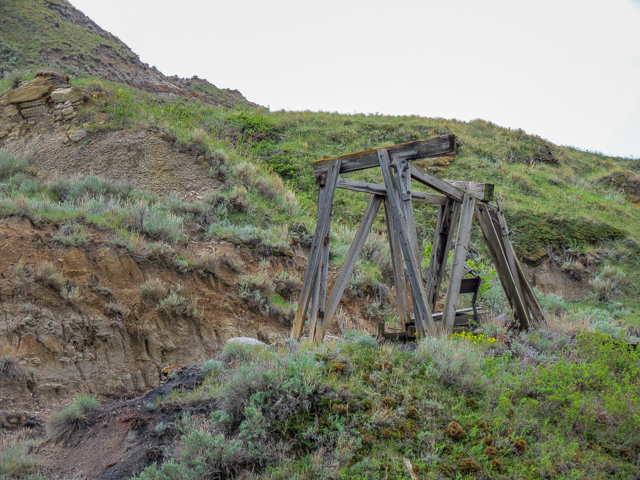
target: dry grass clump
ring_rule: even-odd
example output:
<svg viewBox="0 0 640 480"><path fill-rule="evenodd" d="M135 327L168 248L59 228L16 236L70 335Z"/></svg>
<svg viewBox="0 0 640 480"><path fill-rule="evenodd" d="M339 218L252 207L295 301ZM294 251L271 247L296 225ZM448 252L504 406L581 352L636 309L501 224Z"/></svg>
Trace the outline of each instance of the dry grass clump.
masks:
<svg viewBox="0 0 640 480"><path fill-rule="evenodd" d="M156 279L151 279L142 284L140 288L140 296L144 299L156 303L163 299L167 296L169 292L169 288L163 281L158 278L154 278Z"/></svg>
<svg viewBox="0 0 640 480"><path fill-rule="evenodd" d="M60 292L65 288L69 286L69 280L58 271L52 263L48 262L40 265L36 270L35 279L42 284L47 287Z"/></svg>
<svg viewBox="0 0 640 480"><path fill-rule="evenodd" d="M193 131L192 138L193 143L199 145L203 145L205 142L208 136L206 131L202 128L198 128Z"/></svg>
<svg viewBox="0 0 640 480"><path fill-rule="evenodd" d="M18 362L17 352L14 347L13 347L3 342L0 345L0 380L5 381L15 381L20 379L23 373L22 368Z"/></svg>

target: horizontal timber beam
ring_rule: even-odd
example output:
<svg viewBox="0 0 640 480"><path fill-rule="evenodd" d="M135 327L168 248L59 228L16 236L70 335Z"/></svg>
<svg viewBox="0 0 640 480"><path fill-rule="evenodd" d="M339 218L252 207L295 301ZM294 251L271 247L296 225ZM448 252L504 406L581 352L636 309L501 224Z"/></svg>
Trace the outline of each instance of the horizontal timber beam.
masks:
<svg viewBox="0 0 640 480"><path fill-rule="evenodd" d="M462 190L466 193L473 193L477 200L488 202L492 201L494 198L494 184L487 184L471 182L448 180L444 180L448 183Z"/></svg>
<svg viewBox="0 0 640 480"><path fill-rule="evenodd" d="M338 178L337 188L338 188L377 195L387 196L387 192L385 186L377 184L370 183L347 179ZM439 205L445 205L447 198L446 196L414 191L412 189L411 193L412 197L412 201L421 202Z"/></svg>
<svg viewBox="0 0 640 480"><path fill-rule="evenodd" d="M383 148L388 151L389 156L394 156L410 150L416 150L413 160L431 157L436 157L448 155L455 155L457 152L457 145L455 135L443 135L426 140L417 141L369 150L341 156L336 158L342 159L342 161L340 173L344 173L371 168L380 166L377 151ZM314 176L319 177L327 173L332 158L318 160L313 163Z"/></svg>

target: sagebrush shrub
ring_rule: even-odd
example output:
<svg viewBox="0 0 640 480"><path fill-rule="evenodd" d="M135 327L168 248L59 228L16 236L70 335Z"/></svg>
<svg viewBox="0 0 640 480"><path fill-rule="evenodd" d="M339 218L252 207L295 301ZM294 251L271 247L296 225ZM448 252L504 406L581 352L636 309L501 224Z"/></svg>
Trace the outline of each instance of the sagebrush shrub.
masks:
<svg viewBox="0 0 640 480"><path fill-rule="evenodd" d="M446 385L458 387L463 391L476 392L483 379L481 369L482 352L469 342L451 340L444 338L427 337L421 341L416 355L419 362L432 363L442 380Z"/></svg>
<svg viewBox="0 0 640 480"><path fill-rule="evenodd" d="M153 302L158 302L166 297L169 293L169 289L167 285L161 279L156 278L145 281L140 287L140 296L144 299Z"/></svg>
<svg viewBox="0 0 640 480"><path fill-rule="evenodd" d="M52 263L46 262L48 263L41 264L36 270L36 274L35 276L36 280L43 284L43 285L59 292L61 292L63 288L67 288L70 284L69 280L58 271Z"/></svg>

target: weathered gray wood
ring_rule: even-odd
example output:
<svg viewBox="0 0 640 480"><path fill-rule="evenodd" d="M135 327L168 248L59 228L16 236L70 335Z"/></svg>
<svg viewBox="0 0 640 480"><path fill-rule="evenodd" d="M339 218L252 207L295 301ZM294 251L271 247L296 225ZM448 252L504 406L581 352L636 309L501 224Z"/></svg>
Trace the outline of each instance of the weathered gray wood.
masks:
<svg viewBox="0 0 640 480"><path fill-rule="evenodd" d="M324 331L322 327L326 309L327 286L329 261L329 236L326 236L320 251L320 262L317 279L318 287L314 294L312 301L312 306L310 318L310 322L309 339L316 342L322 342L324 338Z"/></svg>
<svg viewBox="0 0 640 480"><path fill-rule="evenodd" d="M546 321L543 310L535 293L527 280L519 260L515 256L516 260L516 267L523 290L524 298L525 302L529 309L532 317L539 325L544 325Z"/></svg>
<svg viewBox="0 0 640 480"><path fill-rule="evenodd" d="M489 211L489 215L493 222L497 233L501 241L510 270L517 288L521 296L523 295L522 288L517 273L515 259L515 255L512 250L508 235L509 234L504 215L499 201L497 202L498 210L496 211Z"/></svg>
<svg viewBox="0 0 640 480"><path fill-rule="evenodd" d="M465 192L447 182L427 173L418 167L410 163L411 175L412 178L457 201L461 203Z"/></svg>
<svg viewBox="0 0 640 480"><path fill-rule="evenodd" d="M506 296L512 308L516 319L519 323L520 329L528 329L530 324L529 314L519 293L509 267L504 250L489 213L489 210L485 204L478 204L476 207L476 218L477 218L484 236Z"/></svg>
<svg viewBox="0 0 640 480"><path fill-rule="evenodd" d="M348 179L339 178L338 181L337 188L345 189L353 191L385 196L387 195L386 188L382 185L364 182ZM432 194L423 192L413 191L412 190L411 195L413 201L439 205L445 204L447 197L443 195Z"/></svg>
<svg viewBox="0 0 640 480"><path fill-rule="evenodd" d="M395 186L395 183L391 173L389 155L386 150L382 149L378 151L379 161L386 188L388 193L389 204L391 211L391 218L399 236L401 248L405 260L414 306L414 312L416 328L420 338L423 338L427 333L432 336L436 336L437 332L433 320L431 316L431 312L427 304L423 285L420 279L419 270L420 266L419 259L414 258L413 251L407 234L406 225L406 220L401 204L402 200L400 195Z"/></svg>
<svg viewBox="0 0 640 480"><path fill-rule="evenodd" d="M425 290L429 307L432 311L435 309L443 276L445 272L449 253L453 244L455 229L459 221L460 209L461 204L455 200L447 199L447 203L440 207L432 248L430 262L426 277L426 285Z"/></svg>
<svg viewBox="0 0 640 480"><path fill-rule="evenodd" d="M312 292L310 313L309 330L309 334L308 338L314 341L315 339L317 327L318 309L320 298L320 292L322 284L321 282L322 272L322 268L320 265L317 270L316 277L314 281L314 286ZM323 247L320 251L320 257L324 256L323 255L323 250L327 250Z"/></svg>
<svg viewBox="0 0 640 480"><path fill-rule="evenodd" d="M395 178L396 182L396 189L400 192L402 200L401 204L403 209L406 221L407 234L409 238L415 259L419 261L420 257L415 220L412 202L412 197L411 180L409 164L405 157L398 156L393 157L392 165L395 166L396 172ZM422 283L422 271L420 267L419 272L419 278Z"/></svg>
<svg viewBox="0 0 640 480"><path fill-rule="evenodd" d="M412 142L385 147L383 148L388 151L389 155L393 155L404 152L408 150L416 150L416 154L412 158L413 160L431 157L443 156L449 154L457 154L457 148L456 140L454 135L445 135L425 140ZM379 149L374 149L336 157L342 160L342 164L340 173L355 171L379 166L377 153ZM313 169L316 177L323 175L328 171L329 164L333 159L324 159L318 160L313 163Z"/></svg>
<svg viewBox="0 0 640 480"><path fill-rule="evenodd" d="M324 242L328 242L330 229L331 219L337 181L340 169L340 160L336 160L330 165L325 184L320 186L318 205L318 219L309 255L309 259L304 279L292 330L291 334L291 338L299 340L301 336L312 290L321 260L320 251Z"/></svg>
<svg viewBox="0 0 640 480"><path fill-rule="evenodd" d="M493 200L494 196L494 190L495 186L492 184L487 184L471 182L458 181L448 180L444 180L448 183L454 186L467 193L473 193L477 200L488 202Z"/></svg>
<svg viewBox="0 0 640 480"><path fill-rule="evenodd" d="M461 211L452 264L450 279L444 306L443 321L443 325L447 334L451 335L455 322L456 308L460 292L460 287L464 273L464 267L469 243L475 203L475 197L471 192L464 195Z"/></svg>
<svg viewBox="0 0 640 480"><path fill-rule="evenodd" d="M489 210L489 214L500 237L511 272L521 297L529 311L530 317L539 324L544 324L545 320L543 310L533 290L525 276L508 236L509 232L503 210L499 200L497 203L497 210Z"/></svg>
<svg viewBox="0 0 640 480"><path fill-rule="evenodd" d="M323 315L319 316L317 332L315 342L321 342L328 327L334 315L345 288L350 279L359 256L365 243L376 216L384 197L375 194L371 199L348 252L335 281Z"/></svg>
<svg viewBox="0 0 640 480"><path fill-rule="evenodd" d="M390 248L391 257L394 276L394 282L396 290L397 307L398 318L401 326L410 322L410 312L405 271L402 260L402 254L400 242L398 234L391 219L391 210L388 199L385 194L384 207L385 205L385 217Z"/></svg>

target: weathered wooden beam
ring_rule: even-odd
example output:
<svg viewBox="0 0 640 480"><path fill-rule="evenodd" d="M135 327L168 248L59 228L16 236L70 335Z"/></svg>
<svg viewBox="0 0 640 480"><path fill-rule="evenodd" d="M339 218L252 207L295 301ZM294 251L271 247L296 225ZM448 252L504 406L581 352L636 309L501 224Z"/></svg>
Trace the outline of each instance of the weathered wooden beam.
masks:
<svg viewBox="0 0 640 480"><path fill-rule="evenodd" d="M322 327L326 306L327 289L329 258L329 236L326 236L327 241L323 243L320 252L320 264L318 268L317 280L312 301L312 307L310 313L310 318L309 339L315 342L322 342L324 338L324 332Z"/></svg>
<svg viewBox="0 0 640 480"><path fill-rule="evenodd" d="M386 188L382 185L364 182L355 180L339 178L338 181L337 188L345 189L353 191L386 196L387 194ZM441 195L433 194L412 190L411 195L412 200L416 202L430 203L436 205L444 205L448 197Z"/></svg>
<svg viewBox="0 0 640 480"><path fill-rule="evenodd" d="M503 210L499 200L497 203L497 210L489 210L490 216L494 222L495 229L500 232L500 236L511 271L519 291L524 301L525 305L529 310L532 319L539 324L543 324L546 322L543 310L531 286L525 276L519 261L512 245L508 237L509 232Z"/></svg>
<svg viewBox="0 0 640 480"><path fill-rule="evenodd" d="M395 145L383 148L388 151L389 155L393 155L410 150L417 150L413 159L420 159L430 157L434 157L457 153L457 147L455 135L444 135L426 140L418 141ZM344 173L371 168L380 166L377 153L380 149L373 149L328 159L316 160L313 164L314 175L318 177L324 174L328 171L329 163L337 158L342 160L342 164L340 173Z"/></svg>
<svg viewBox="0 0 640 480"><path fill-rule="evenodd" d="M447 182L427 173L418 167L410 163L411 175L412 178L432 188L442 194L461 203L464 195L464 191L456 187Z"/></svg>
<svg viewBox="0 0 640 480"><path fill-rule="evenodd" d="M419 337L423 338L427 333L431 336L436 336L437 332L427 303L423 285L420 279L420 264L419 259L414 258L413 250L407 233L406 220L401 203L402 199L396 188L395 182L391 174L389 154L384 148L378 151L379 162L387 191L392 220L399 237L402 252L405 260L414 306L415 323Z"/></svg>
<svg viewBox="0 0 640 480"><path fill-rule="evenodd" d="M512 275L517 288L521 296L523 295L520 281L518 277L515 261L515 256L512 251L510 242L508 236L508 230L503 212L500 204L498 200L498 209L495 211L489 211L489 215L493 222L497 233L502 245Z"/></svg>
<svg viewBox="0 0 640 480"><path fill-rule="evenodd" d="M342 265L335 281L323 315L319 316L317 332L314 341L321 342L328 327L334 315L345 288L350 279L359 256L365 243L376 216L384 197L375 194L371 199L348 252Z"/></svg>
<svg viewBox="0 0 640 480"><path fill-rule="evenodd" d="M411 179L410 172L409 163L405 157L398 155L392 157L392 164L395 168L396 172L395 177L397 190L400 194L402 200L401 204L404 212L406 223L407 232L413 252L414 259L420 260L420 255L417 237L417 233L413 208L412 199ZM418 269L420 281L422 282L422 269Z"/></svg>
<svg viewBox="0 0 640 480"><path fill-rule="evenodd" d="M397 231L391 218L391 209L388 198L385 194L384 207L385 205L385 218L389 242L396 292L398 318L401 326L410 322L410 314L406 275L402 261L402 254L399 236Z"/></svg>
<svg viewBox="0 0 640 480"><path fill-rule="evenodd" d="M340 160L335 160L330 166L325 184L320 186L318 205L318 219L309 255L309 259L304 279L291 334L292 339L299 340L301 336L312 290L316 280L319 266L321 262L321 251L323 244L328 245L331 219L337 181L340 170Z"/></svg>
<svg viewBox="0 0 640 480"><path fill-rule="evenodd" d="M455 321L456 312L456 308L460 292L460 287L464 273L464 267L469 243L475 203L475 196L471 193L466 193L463 199L452 264L452 268L450 280L444 305L443 322L443 326L448 336L452 333Z"/></svg>
<svg viewBox="0 0 640 480"><path fill-rule="evenodd" d="M519 323L520 329L528 329L530 324L529 313L526 308L518 290L510 270L507 258L489 213L489 210L485 204L476 204L476 217L480 226L496 268L499 277L506 296L513 310L515 318Z"/></svg>
<svg viewBox="0 0 640 480"><path fill-rule="evenodd" d="M453 243L455 230L459 220L461 204L453 199L448 199L445 205L440 206L432 249L429 267L426 276L426 285L425 290L429 307L433 311L436 306L441 283L446 269L448 255Z"/></svg>
<svg viewBox="0 0 640 480"><path fill-rule="evenodd" d="M494 191L495 187L494 184L488 184L472 182L457 181L449 180L444 180L448 183L467 193L473 193L477 200L488 202L494 200Z"/></svg>

